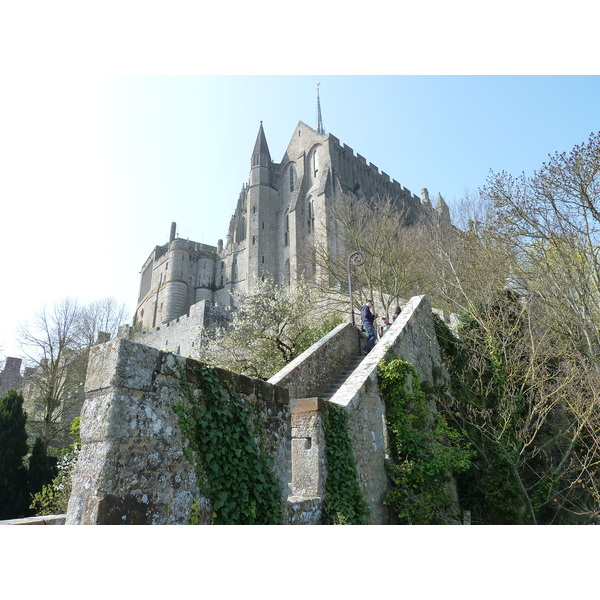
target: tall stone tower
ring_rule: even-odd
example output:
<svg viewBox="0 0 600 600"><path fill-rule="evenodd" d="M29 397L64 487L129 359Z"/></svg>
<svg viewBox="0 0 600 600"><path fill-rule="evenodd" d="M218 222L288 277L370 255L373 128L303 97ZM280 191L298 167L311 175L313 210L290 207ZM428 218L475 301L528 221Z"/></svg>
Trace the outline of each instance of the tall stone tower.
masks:
<svg viewBox="0 0 600 600"><path fill-rule="evenodd" d="M253 282L263 279L267 275L277 273L277 238L271 234L278 229L278 206L279 194L276 188L275 174L269 150L261 121L255 145L251 157L251 167L248 187L246 189L246 207L248 218L246 287L251 286Z"/></svg>

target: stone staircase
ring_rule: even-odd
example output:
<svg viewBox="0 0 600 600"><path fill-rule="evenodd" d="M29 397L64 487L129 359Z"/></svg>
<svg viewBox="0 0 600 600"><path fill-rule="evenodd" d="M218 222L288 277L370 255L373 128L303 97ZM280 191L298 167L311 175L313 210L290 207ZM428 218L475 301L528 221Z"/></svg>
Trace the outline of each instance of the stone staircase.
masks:
<svg viewBox="0 0 600 600"><path fill-rule="evenodd" d="M345 369L341 372L332 380L327 383L319 392L318 396L326 400L330 399L346 381L362 361L365 357L361 355L359 356L352 356L348 361Z"/></svg>

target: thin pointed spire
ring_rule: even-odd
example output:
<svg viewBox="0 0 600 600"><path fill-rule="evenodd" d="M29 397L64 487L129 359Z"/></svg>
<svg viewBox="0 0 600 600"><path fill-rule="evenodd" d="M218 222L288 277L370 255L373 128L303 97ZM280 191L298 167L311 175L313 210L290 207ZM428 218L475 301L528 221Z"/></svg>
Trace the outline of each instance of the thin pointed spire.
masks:
<svg viewBox="0 0 600 600"><path fill-rule="evenodd" d="M319 90L320 82L317 82L317 126L316 128L318 133L323 134L325 134L325 130L323 125L321 112L320 99Z"/></svg>
<svg viewBox="0 0 600 600"><path fill-rule="evenodd" d="M253 155L263 155L268 156L270 161L270 154L264 132L262 121L261 120L259 130L253 151Z"/></svg>

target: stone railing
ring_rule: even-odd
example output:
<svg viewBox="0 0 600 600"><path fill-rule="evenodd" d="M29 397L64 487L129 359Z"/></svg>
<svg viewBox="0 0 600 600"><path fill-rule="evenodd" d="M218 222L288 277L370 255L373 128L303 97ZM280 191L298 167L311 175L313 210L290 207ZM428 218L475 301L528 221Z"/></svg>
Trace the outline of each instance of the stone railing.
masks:
<svg viewBox="0 0 600 600"><path fill-rule="evenodd" d="M352 444L361 489L371 512L371 523L386 523L389 517L382 501L389 486L385 466L387 442L387 431L385 421L385 407L378 385L377 366L388 352L415 366L422 381L435 387L444 381L444 371L441 367L441 357L433 324L431 307L425 296L417 296L410 299L398 318L370 352L328 401L346 408L349 434ZM324 457L325 444L322 427L323 408L326 401L320 398L308 396L301 398L296 394L290 394L292 401L292 468L293 476L291 488L297 502L302 498L310 499L321 498L324 493L327 474ZM317 355L319 347L312 347L299 360L310 361ZM300 373L309 368L297 363L291 370ZM281 381L285 386L285 379L278 374L269 381ZM333 338L341 332L339 328L330 334Z"/></svg>
<svg viewBox="0 0 600 600"><path fill-rule="evenodd" d="M359 333L357 327L347 322L338 326L291 362L275 375L268 380L269 383L287 388L289 392L290 398L304 398L314 396L322 389L323 383L332 380L338 373L344 369L351 357L360 355Z"/></svg>

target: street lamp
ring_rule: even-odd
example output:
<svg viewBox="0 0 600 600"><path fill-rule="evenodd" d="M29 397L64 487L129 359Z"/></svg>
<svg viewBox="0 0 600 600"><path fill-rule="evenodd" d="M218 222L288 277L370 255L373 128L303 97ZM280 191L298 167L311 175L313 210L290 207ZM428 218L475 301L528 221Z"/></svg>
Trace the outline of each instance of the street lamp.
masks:
<svg viewBox="0 0 600 600"><path fill-rule="evenodd" d="M365 262L366 258L363 252L359 251L356 251L349 255L347 260L348 282L349 293L351 308L351 316L352 324L355 325L352 287L351 266L362 266Z"/></svg>

